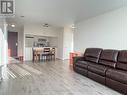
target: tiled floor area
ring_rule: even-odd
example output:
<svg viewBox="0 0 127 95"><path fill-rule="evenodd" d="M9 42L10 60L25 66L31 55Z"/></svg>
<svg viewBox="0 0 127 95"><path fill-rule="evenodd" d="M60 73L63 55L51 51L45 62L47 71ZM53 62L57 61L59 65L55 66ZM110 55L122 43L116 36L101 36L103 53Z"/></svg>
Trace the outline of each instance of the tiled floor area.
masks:
<svg viewBox="0 0 127 95"><path fill-rule="evenodd" d="M117 92L113 90L89 79L81 75L76 73L72 70L72 66L69 65L68 61L55 60L57 61L47 62L42 62L38 63L26 62L23 64L22 63L16 64L10 64L6 66L3 67L3 80L0 84L0 95L122 95Z"/></svg>

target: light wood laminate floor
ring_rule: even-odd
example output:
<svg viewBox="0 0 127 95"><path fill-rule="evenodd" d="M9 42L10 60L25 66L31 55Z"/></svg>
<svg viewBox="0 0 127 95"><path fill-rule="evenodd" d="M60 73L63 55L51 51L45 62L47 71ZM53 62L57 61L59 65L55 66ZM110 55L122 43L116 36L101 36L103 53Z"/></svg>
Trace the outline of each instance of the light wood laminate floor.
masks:
<svg viewBox="0 0 127 95"><path fill-rule="evenodd" d="M28 62L23 63L25 64L20 63L16 64L10 64L4 67L3 68L3 80L0 84L0 95L122 95L117 92L111 89L89 79L81 75L74 72L72 68L72 66L70 66L68 61L55 60L57 61L45 62L36 63Z"/></svg>

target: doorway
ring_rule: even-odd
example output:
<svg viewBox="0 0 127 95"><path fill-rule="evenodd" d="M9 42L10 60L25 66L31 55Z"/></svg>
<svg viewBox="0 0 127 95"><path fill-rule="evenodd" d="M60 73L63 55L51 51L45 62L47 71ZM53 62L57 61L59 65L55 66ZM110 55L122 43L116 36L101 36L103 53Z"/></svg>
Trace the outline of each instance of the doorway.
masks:
<svg viewBox="0 0 127 95"><path fill-rule="evenodd" d="M9 57L17 58L18 57L18 53L17 55L18 51L17 52L18 48L18 32L10 32L9 30L8 35L8 51Z"/></svg>

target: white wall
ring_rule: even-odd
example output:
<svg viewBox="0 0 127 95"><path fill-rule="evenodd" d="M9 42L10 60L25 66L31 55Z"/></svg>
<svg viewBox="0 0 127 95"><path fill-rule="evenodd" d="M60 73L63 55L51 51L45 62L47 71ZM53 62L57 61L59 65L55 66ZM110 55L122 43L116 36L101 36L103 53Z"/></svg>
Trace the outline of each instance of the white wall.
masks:
<svg viewBox="0 0 127 95"><path fill-rule="evenodd" d="M58 54L57 54L59 59L62 59L63 61L63 34L64 30L63 27L61 32L59 32L58 39L58 49L57 50Z"/></svg>
<svg viewBox="0 0 127 95"><path fill-rule="evenodd" d="M3 44L4 40L4 39L3 26L1 22L0 25L0 65L2 65L3 57L2 58L3 54L3 50L4 42Z"/></svg>
<svg viewBox="0 0 127 95"><path fill-rule="evenodd" d="M91 47L97 47L111 49L127 49L127 42L126 44L127 38L127 7L125 7L114 11L110 12L104 14L87 20L80 22L76 24L76 29L74 33L74 49L75 51L79 51L83 52L86 48Z"/></svg>
<svg viewBox="0 0 127 95"><path fill-rule="evenodd" d="M73 31L71 27L67 26L64 27L63 38L63 59L69 59L69 53L73 51Z"/></svg>
<svg viewBox="0 0 127 95"><path fill-rule="evenodd" d="M60 59L64 60L69 59L69 53L73 51L73 31L71 27L69 26L65 26L62 30L64 31L60 32L59 31L58 42L58 55L59 59Z"/></svg>
<svg viewBox="0 0 127 95"><path fill-rule="evenodd" d="M0 65L3 65L8 63L8 50L7 37L7 25L5 19L0 19Z"/></svg>
<svg viewBox="0 0 127 95"><path fill-rule="evenodd" d="M24 39L25 41L24 36L24 28L22 26L18 32L18 56L23 56L24 54Z"/></svg>

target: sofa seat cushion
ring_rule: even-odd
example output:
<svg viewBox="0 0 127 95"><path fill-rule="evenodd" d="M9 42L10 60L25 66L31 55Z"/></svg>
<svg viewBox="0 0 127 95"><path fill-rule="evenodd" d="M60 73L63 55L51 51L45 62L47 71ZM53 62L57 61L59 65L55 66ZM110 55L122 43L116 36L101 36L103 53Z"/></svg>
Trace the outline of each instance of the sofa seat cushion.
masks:
<svg viewBox="0 0 127 95"><path fill-rule="evenodd" d="M105 66L93 63L93 64L91 63L90 65L89 63L88 70L89 71L90 71L97 74L102 75L100 76L105 76L105 74L107 67Z"/></svg>
<svg viewBox="0 0 127 95"><path fill-rule="evenodd" d="M77 61L79 62L75 63L76 66L87 69L88 65L89 62L85 61Z"/></svg>
<svg viewBox="0 0 127 95"><path fill-rule="evenodd" d="M110 68L111 69L108 69L106 73L106 77L110 78L110 79L118 81L122 83L127 84L127 72L126 71L118 70Z"/></svg>
<svg viewBox="0 0 127 95"><path fill-rule="evenodd" d="M117 69L126 70L127 72L127 63L122 63L118 62L116 66Z"/></svg>

